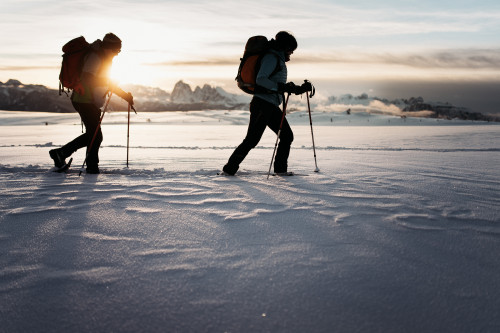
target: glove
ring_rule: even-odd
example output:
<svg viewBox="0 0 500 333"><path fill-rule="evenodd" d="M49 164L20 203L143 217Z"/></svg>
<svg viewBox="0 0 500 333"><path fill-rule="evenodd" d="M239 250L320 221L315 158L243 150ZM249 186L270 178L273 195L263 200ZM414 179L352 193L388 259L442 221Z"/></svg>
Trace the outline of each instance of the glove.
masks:
<svg viewBox="0 0 500 333"><path fill-rule="evenodd" d="M133 97L131 93L129 92L122 98L126 101L132 106L134 105Z"/></svg>
<svg viewBox="0 0 500 333"><path fill-rule="evenodd" d="M312 85L310 82L306 82L301 85L302 86L297 87L294 93L297 95L303 94L303 93L312 91L313 89Z"/></svg>
<svg viewBox="0 0 500 333"><path fill-rule="evenodd" d="M283 83L279 82L281 83L278 83L278 92L283 93L283 92L290 93L295 93L296 89L298 88L293 82Z"/></svg>
<svg viewBox="0 0 500 333"><path fill-rule="evenodd" d="M302 88L304 92L312 92L313 88L312 84L310 83L312 82L307 81L301 85L301 90Z"/></svg>

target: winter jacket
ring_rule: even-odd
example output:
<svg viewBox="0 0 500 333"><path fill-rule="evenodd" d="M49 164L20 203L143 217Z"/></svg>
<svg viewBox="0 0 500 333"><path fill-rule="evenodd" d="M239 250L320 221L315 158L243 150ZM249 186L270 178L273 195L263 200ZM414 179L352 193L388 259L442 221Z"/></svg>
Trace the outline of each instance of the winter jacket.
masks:
<svg viewBox="0 0 500 333"><path fill-rule="evenodd" d="M277 93L265 94L255 94L255 96L279 107L282 102L282 97L281 93L278 93L278 82L286 83L287 79L287 68L285 62L285 55L283 51L272 50L262 58L261 66L256 78L256 84ZM279 71L271 76L277 65L279 66Z"/></svg>
<svg viewBox="0 0 500 333"><path fill-rule="evenodd" d="M75 91L72 96L72 101L80 103L91 103L100 108L104 105L105 99L105 95L108 90L108 86L93 86L84 80L82 80L85 90L85 95L80 95ZM101 56L99 56L97 52L91 52L84 58L84 64L82 69L82 73L86 72L103 79L102 81L106 82L108 81L107 77L109 68Z"/></svg>

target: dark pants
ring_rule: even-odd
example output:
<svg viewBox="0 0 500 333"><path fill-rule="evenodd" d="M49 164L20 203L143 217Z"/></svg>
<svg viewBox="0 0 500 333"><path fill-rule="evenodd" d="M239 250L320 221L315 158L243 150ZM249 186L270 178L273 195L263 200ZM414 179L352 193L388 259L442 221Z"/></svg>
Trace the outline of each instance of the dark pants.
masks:
<svg viewBox="0 0 500 333"><path fill-rule="evenodd" d="M103 137L100 126L90 149L89 148L93 137L99 124L101 112L99 108L93 104L89 103L80 103L72 102L73 106L80 116L86 129L86 132L65 145L60 149L65 158L70 156L79 149L86 146L88 154L86 163L88 168L93 168L97 167L99 162L98 153Z"/></svg>
<svg viewBox="0 0 500 333"><path fill-rule="evenodd" d="M223 169L227 173L232 174L236 173L240 164L251 150L258 144L267 126L276 133L278 133L283 113L280 108L268 102L254 96L250 104L250 120L246 136L242 143L238 146L230 157ZM275 158L274 167L274 172L287 172L287 162L293 137L293 133L285 117L283 121L278 148Z"/></svg>

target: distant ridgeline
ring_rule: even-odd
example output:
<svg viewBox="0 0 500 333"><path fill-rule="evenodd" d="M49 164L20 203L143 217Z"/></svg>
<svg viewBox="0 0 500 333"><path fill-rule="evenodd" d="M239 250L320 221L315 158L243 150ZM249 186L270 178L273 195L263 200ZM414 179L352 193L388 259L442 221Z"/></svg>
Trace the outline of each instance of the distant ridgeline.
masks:
<svg viewBox="0 0 500 333"><path fill-rule="evenodd" d="M486 116L480 113L473 112L467 108L459 107L454 106L448 103L432 103L432 104L424 102L422 96L417 98L411 98L408 100L404 100L406 105L403 109L404 112L408 112L409 115L413 112L425 111L428 110L434 112L434 114L432 117L438 118L455 119L467 120L490 121L500 121L500 118L496 117Z"/></svg>
<svg viewBox="0 0 500 333"><path fill-rule="evenodd" d="M150 112L165 111L229 110L248 110L249 95L242 95L232 94L219 87L213 87L207 84L202 87L197 86L193 91L187 83L179 80L170 94L162 89L137 85L123 85L124 90L132 92L137 110ZM410 117L415 116L434 118L491 121L500 121L500 118L481 114L462 107L457 107L447 103L435 103L425 102L422 97L406 99L390 100L371 97L365 94L358 96L348 94L337 97L331 96L327 100L315 101L314 110L321 111L331 105L345 105L346 109L357 106L366 107L366 112L377 113L385 107L395 108L397 112L387 112L390 114ZM0 110L17 111L39 111L64 113L75 112L68 97L64 94L60 97L57 89L50 89L41 85L27 85L12 79L4 83L0 82ZM119 98L111 98L110 109L120 111L128 109L126 103ZM292 105L289 110L294 110Z"/></svg>
<svg viewBox="0 0 500 333"><path fill-rule="evenodd" d="M229 110L236 109L243 109L248 106L250 99L246 96L231 94L218 87L212 87L206 84L201 88L197 86L193 91L189 85L179 80L174 87L172 94L161 89L136 85L126 85L122 87L124 90L132 92L137 110L144 111L191 111L213 109ZM28 85L12 79L4 83L0 82L0 110L15 111L36 111L66 113L75 112L68 97L64 94L60 97L57 89L50 89L41 85ZM127 103L116 97L111 99L110 110L127 110Z"/></svg>
<svg viewBox="0 0 500 333"><path fill-rule="evenodd" d="M4 83L0 82L0 110L17 111L45 111L65 113L68 112L75 112L68 98L64 99L58 95L58 90L53 90L41 85L25 85L18 81L12 79Z"/></svg>
<svg viewBox="0 0 500 333"><path fill-rule="evenodd" d="M437 102L427 102L421 97L412 97L408 99L399 99L391 100L375 97L371 97L366 94L362 94L358 96L354 96L350 94L346 94L338 97L332 96L328 98L327 104L334 105L332 104L359 107L364 106L366 111L371 113L390 114L405 117L422 117L429 118L452 119L487 121L491 121L500 122L500 117L485 115L478 112L474 112L468 108L455 106L449 103Z"/></svg>

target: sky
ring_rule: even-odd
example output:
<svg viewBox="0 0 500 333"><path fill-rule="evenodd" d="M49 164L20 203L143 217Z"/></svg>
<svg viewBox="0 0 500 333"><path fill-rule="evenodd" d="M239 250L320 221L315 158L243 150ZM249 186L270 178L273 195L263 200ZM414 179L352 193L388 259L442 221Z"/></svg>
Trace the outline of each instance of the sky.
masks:
<svg viewBox="0 0 500 333"><path fill-rule="evenodd" d="M498 91L500 87L500 1L492 1L400 1L323 1L313 0L261 1L133 0L94 1L26 0L3 0L0 5L0 81L4 82L12 78L27 83L57 88L62 45L72 38L82 35L90 42L112 31L124 41L122 51L114 62L112 76L122 84L131 83L157 87L170 91L179 79L196 86L205 83L221 86L231 92L238 92L234 80L246 40L252 35L263 35L271 39L280 29L294 33L299 45L288 64L289 80L299 83L308 78L316 85L319 95L328 96L348 93L393 98L407 98L419 95L428 100L448 101L486 113L500 113Z"/></svg>

